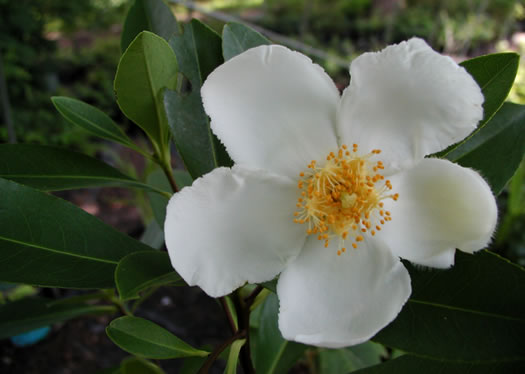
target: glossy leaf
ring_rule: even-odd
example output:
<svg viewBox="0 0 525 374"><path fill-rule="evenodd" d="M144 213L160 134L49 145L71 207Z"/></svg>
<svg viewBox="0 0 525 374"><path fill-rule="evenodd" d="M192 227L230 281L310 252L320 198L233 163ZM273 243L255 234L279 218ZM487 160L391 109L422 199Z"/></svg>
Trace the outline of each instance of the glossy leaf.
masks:
<svg viewBox="0 0 525 374"><path fill-rule="evenodd" d="M224 26L222 36L222 47L224 60L228 60L233 57L251 48L261 45L267 45L272 43L260 33L240 23L229 23Z"/></svg>
<svg viewBox="0 0 525 374"><path fill-rule="evenodd" d="M240 351L246 342L246 339L240 339L235 341L231 344L226 367L224 373L227 374L236 374L237 372L237 368L239 356Z"/></svg>
<svg viewBox="0 0 525 374"><path fill-rule="evenodd" d="M169 200L166 196L155 193L151 193L147 192L155 219L163 230L166 213L166 207ZM159 168L148 175L147 181L150 186L168 191L172 190L170 184L163 171ZM193 181L188 172L181 170L174 170L173 173L177 187L180 190L185 187L191 185Z"/></svg>
<svg viewBox="0 0 525 374"><path fill-rule="evenodd" d="M128 255L121 260L117 266L115 273L115 282L121 299L126 300L138 298L140 292L148 288L164 285L179 283L183 283L180 276L174 271L167 252L153 251L144 251L142 252L135 252Z"/></svg>
<svg viewBox="0 0 525 374"><path fill-rule="evenodd" d="M179 65L180 72L188 79L191 86L190 92L183 92L183 88L177 91L173 90L166 90L164 102L168 120L175 144L179 153L184 161L186 168L194 179L205 174L217 166L231 164L222 146L211 131L209 121L203 107L200 92L201 87L207 76L219 65L223 62L221 52L221 40L219 35L198 20L193 20L184 26L184 32L180 35L173 36L170 40L170 44L175 52Z"/></svg>
<svg viewBox="0 0 525 374"><path fill-rule="evenodd" d="M188 172L184 170L173 170L173 172L174 178L178 188L180 190L185 187L189 186L193 183L193 179L192 178Z"/></svg>
<svg viewBox="0 0 525 374"><path fill-rule="evenodd" d="M483 105L484 115L476 130L466 138L460 142L449 147L445 150L437 154L441 157L448 156L449 153L465 142L488 123L504 102L513 84L519 64L519 56L515 53L499 53L482 56L465 61L461 64L473 77L480 87L485 99Z"/></svg>
<svg viewBox="0 0 525 374"><path fill-rule="evenodd" d="M431 358L469 362L502 362L523 359L523 349L522 340L525 335L525 273L524 269L490 252L484 251L475 255L466 254L458 251L456 255L456 264L449 270L432 270L422 269L406 264L411 276L413 292L411 297L395 320L372 339L393 348L410 353Z"/></svg>
<svg viewBox="0 0 525 374"><path fill-rule="evenodd" d="M8 303L0 306L0 339L6 338L59 322L62 322L80 316L90 314L99 314L112 313L116 311L116 307L110 306L92 305L76 303L58 303L50 299L39 297L31 297Z"/></svg>
<svg viewBox="0 0 525 374"><path fill-rule="evenodd" d="M464 374L468 373L475 374L500 374L521 373L525 372L525 361L510 363L463 363L434 360L408 355L403 356L372 367L356 371L355 374L389 374L393 373L414 374L418 374L422 373L427 374Z"/></svg>
<svg viewBox="0 0 525 374"><path fill-rule="evenodd" d="M149 361L139 357L128 357L122 361L119 373L124 374L166 374L160 367Z"/></svg>
<svg viewBox="0 0 525 374"><path fill-rule="evenodd" d="M172 50L164 39L150 32L143 31L135 38L121 58L117 70L114 85L118 104L123 113L145 131L153 142L158 145L166 144L168 129L162 102L162 89L175 87L177 70L177 60Z"/></svg>
<svg viewBox="0 0 525 374"><path fill-rule="evenodd" d="M95 136L119 143L128 147L135 149L137 148L120 127L108 116L97 108L76 99L65 97L56 96L51 98L54 105L58 111L66 120L72 124L80 127Z"/></svg>
<svg viewBox="0 0 525 374"><path fill-rule="evenodd" d="M82 188L108 186L122 186L147 189L165 194L167 193L126 176L116 169L103 162L83 154L65 149L51 146L24 144L0 144L0 177L14 181L44 191L55 191Z"/></svg>
<svg viewBox="0 0 525 374"><path fill-rule="evenodd" d="M447 155L447 157L463 166L472 168L479 171L486 179L495 194L499 194L518 168L525 153L525 106L511 103L505 103L488 124L466 142Z"/></svg>
<svg viewBox="0 0 525 374"><path fill-rule="evenodd" d="M259 320L254 321L253 325L258 327L251 334L252 353L254 357L254 365L258 374L271 374L286 373L295 363L298 358L303 354L308 346L301 344L285 340L282 336L279 330L277 318L279 307L277 296L271 293L260 307L260 311L253 316Z"/></svg>
<svg viewBox="0 0 525 374"><path fill-rule="evenodd" d="M515 53L498 53L478 57L462 62L460 65L466 69L474 78L482 90L485 100L483 105L484 111L484 117L480 125L481 126L493 116L502 105L509 93L515 79L519 65L519 55Z"/></svg>
<svg viewBox="0 0 525 374"><path fill-rule="evenodd" d="M381 357L387 355L386 349L382 345L371 342L367 342L350 348L321 350L319 353L319 373L343 374L381 363Z"/></svg>
<svg viewBox="0 0 525 374"><path fill-rule="evenodd" d="M150 31L167 40L178 31L178 26L175 18L169 6L161 0L136 0L129 10L124 23L121 39L121 50L124 52L139 33L143 31Z"/></svg>
<svg viewBox="0 0 525 374"><path fill-rule="evenodd" d="M113 320L106 329L107 334L114 343L127 352L147 358L158 359L169 359L183 357L199 356L203 357L209 354L207 352L195 349L177 337L167 330L148 320L137 317L124 316Z"/></svg>
<svg viewBox="0 0 525 374"><path fill-rule="evenodd" d="M132 252L151 249L149 247L119 232L72 204L53 196L13 182L0 178L0 190L2 194L0 201L0 281L30 284L51 287L76 288L114 288L114 271L120 259Z"/></svg>

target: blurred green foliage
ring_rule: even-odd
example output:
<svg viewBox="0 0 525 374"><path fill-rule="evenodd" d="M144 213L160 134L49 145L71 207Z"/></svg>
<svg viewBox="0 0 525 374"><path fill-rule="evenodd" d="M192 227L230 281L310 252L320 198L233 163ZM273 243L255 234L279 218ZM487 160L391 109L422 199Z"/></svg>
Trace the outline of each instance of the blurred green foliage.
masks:
<svg viewBox="0 0 525 374"><path fill-rule="evenodd" d="M521 56L520 63L514 85L511 90L508 97L509 101L521 104L525 104L525 59L522 57L525 56L525 33L523 33L521 37L517 37L515 41L515 48L517 52ZM507 40L501 40L497 46L497 50L502 52L511 51L511 46Z"/></svg>
<svg viewBox="0 0 525 374"><path fill-rule="evenodd" d="M52 95L70 96L92 104L109 115L118 122L125 121L115 103L112 83L120 52L118 48L118 30L111 33L111 27L122 23L125 13L132 0L87 0L79 1L57 0L0 0L0 51L3 59L16 131L20 141L74 146L89 153L89 139L82 131L66 124L54 109L49 100ZM202 0L197 2L211 9L240 13L254 10L256 15L253 19L256 23L281 34L295 38L348 60L361 51L373 49L417 35L424 38L432 45L448 53L475 55L488 52L497 40L506 38L525 20L525 10L518 0L446 0L438 2L427 0L229 0ZM345 82L348 78L347 69L327 60L324 64L328 72L339 81ZM525 99L524 85L513 90L512 99L519 102ZM0 116L0 143L7 140L6 126ZM525 79L520 72L519 79Z"/></svg>
<svg viewBox="0 0 525 374"><path fill-rule="evenodd" d="M401 41L416 35L425 39L436 48L449 52L465 54L506 36L515 29L519 16L519 0L446 0L442 1L416 0L356 0L352 1L342 0L329 1L317 0L266 0L264 4L265 14L262 21L266 27L286 35L297 35L304 37L310 33L317 41L319 46L330 44L332 36L336 35L340 38L352 40L360 51L370 49L370 41L380 44L387 44Z"/></svg>
<svg viewBox="0 0 525 374"><path fill-rule="evenodd" d="M79 48L75 45L80 39L72 32L89 26L90 32L107 29L112 23L122 22L124 6L123 1L109 0L70 1L58 0L43 0L39 1L23 0L0 0L0 51L2 56L15 130L19 141L33 143L67 145L92 153L93 148L84 132L67 124L56 111L50 101L50 96L58 94L73 96L91 103L110 114L118 114L112 89L112 81L120 53L118 35L98 41L88 50ZM58 36L72 40L74 45L70 48L57 48L57 43L51 39L52 31ZM0 116L0 142L7 141L7 132L3 116Z"/></svg>

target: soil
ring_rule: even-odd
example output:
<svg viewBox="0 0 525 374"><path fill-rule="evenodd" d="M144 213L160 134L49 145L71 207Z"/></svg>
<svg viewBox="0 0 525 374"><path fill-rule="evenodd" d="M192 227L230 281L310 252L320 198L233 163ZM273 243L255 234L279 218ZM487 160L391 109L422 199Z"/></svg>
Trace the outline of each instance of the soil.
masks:
<svg viewBox="0 0 525 374"><path fill-rule="evenodd" d="M119 348L106 336L105 329L110 321L120 315L111 316L85 317L74 319L63 324L53 326L51 333L42 341L32 346L24 347L16 347L8 340L0 341L0 373L5 374L93 374L102 369L118 366L123 358L130 355ZM158 290L153 296L140 306L135 315L148 319L169 330L191 345L197 347L216 346L229 337L229 329L223 312L218 303L195 287L166 287ZM168 373L178 373L183 360L163 360L156 362ZM222 373L224 362L218 362L211 373Z"/></svg>

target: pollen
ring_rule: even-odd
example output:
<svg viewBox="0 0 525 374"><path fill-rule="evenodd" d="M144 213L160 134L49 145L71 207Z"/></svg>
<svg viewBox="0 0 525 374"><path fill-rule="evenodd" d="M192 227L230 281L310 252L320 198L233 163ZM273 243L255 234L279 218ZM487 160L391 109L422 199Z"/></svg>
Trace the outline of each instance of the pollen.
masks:
<svg viewBox="0 0 525 374"><path fill-rule="evenodd" d="M351 146L343 145L337 150L329 152L325 159L321 161L312 160L307 166L307 170L300 172L297 187L300 191L296 204L297 210L294 214L294 222L306 225L306 234L314 235L322 242L324 247L328 247L331 240L337 239L339 245L337 251L337 256L346 252L345 241L350 241L352 248L357 249L360 242L364 242L365 236L369 233L374 237L382 228L378 225L383 225L392 219L391 212L384 209L384 199L391 199L397 201L400 193L391 193L394 187L390 180L384 178L381 173L384 168L383 162L377 159L382 151L378 149L374 149L365 154L361 154L357 143Z"/></svg>

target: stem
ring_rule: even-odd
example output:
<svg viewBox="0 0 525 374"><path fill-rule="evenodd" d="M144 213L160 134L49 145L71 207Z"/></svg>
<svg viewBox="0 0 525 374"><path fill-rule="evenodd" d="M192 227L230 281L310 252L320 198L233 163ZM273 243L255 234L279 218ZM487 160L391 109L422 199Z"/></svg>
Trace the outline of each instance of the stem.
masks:
<svg viewBox="0 0 525 374"><path fill-rule="evenodd" d="M238 330L237 326L234 320L229 306L225 297L220 297L219 299L227 317L229 324L233 334L236 334Z"/></svg>
<svg viewBox="0 0 525 374"><path fill-rule="evenodd" d="M129 316L133 316L133 313L129 311L128 307L125 304L125 303L120 300L116 298L113 298L112 301L120 310L124 315Z"/></svg>
<svg viewBox="0 0 525 374"><path fill-rule="evenodd" d="M174 193L178 192L178 189L176 183L170 163L169 159L165 159L160 161L160 163L163 170L167 178Z"/></svg>
<svg viewBox="0 0 525 374"><path fill-rule="evenodd" d="M255 370L253 366L251 358L250 341L249 331L250 309L250 304L246 304L242 298L239 292L236 292L236 304L238 312L238 319L239 329L241 332L245 332L246 343L244 345L241 349L240 354L240 360L245 374L255 374ZM247 297L248 301L250 301L250 298L256 290L255 290Z"/></svg>
<svg viewBox="0 0 525 374"><path fill-rule="evenodd" d="M257 285L255 289L251 292L249 296L245 298L244 302L248 308L249 307L253 304L253 303L258 295L264 288L263 286L259 285Z"/></svg>
<svg viewBox="0 0 525 374"><path fill-rule="evenodd" d="M245 337L247 331L240 331L225 341L212 352L208 357L199 370L197 374L207 374L212 365L222 352L230 345L236 340L240 339Z"/></svg>
<svg viewBox="0 0 525 374"><path fill-rule="evenodd" d="M133 316L133 313L129 311L128 307L127 306L120 298L115 295L114 291L113 290L112 294L107 294L106 299L108 301L112 303L118 307L122 313L123 314L127 316Z"/></svg>

